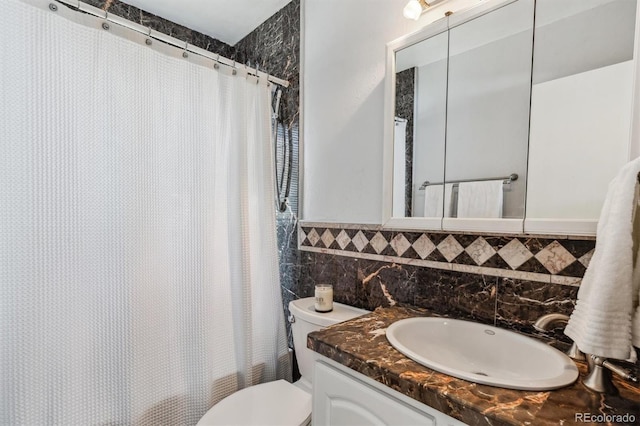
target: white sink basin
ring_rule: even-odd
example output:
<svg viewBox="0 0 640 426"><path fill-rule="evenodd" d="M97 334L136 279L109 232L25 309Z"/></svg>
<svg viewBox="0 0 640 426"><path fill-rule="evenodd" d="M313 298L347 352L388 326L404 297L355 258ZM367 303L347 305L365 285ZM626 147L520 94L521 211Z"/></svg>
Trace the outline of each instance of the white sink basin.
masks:
<svg viewBox="0 0 640 426"><path fill-rule="evenodd" d="M387 328L386 336L393 347L403 354L417 362L434 370L459 378L473 382L506 388L524 390L549 390L559 388L573 383L578 376L578 369L570 358L556 349L534 339L512 332L494 327L467 321L430 317L418 317L397 321Z"/></svg>

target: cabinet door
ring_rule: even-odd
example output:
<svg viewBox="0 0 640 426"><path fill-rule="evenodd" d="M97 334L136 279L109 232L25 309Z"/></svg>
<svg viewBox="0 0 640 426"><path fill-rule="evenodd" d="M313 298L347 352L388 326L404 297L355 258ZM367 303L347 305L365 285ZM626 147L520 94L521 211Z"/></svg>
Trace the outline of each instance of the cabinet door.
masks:
<svg viewBox="0 0 640 426"><path fill-rule="evenodd" d="M527 170L527 155L533 37L534 5L533 0L519 0L486 14L455 26L452 15L450 33L445 181L453 184L450 200L451 207L443 222L444 229L478 230L483 231L501 230L521 233L524 214ZM492 194L495 199L491 202L468 192L469 185L476 185L472 191L480 191L485 197ZM495 180L490 189L497 185L499 194L487 190L480 181ZM518 175L517 180L509 181L508 177L514 174Z"/></svg>
<svg viewBox="0 0 640 426"><path fill-rule="evenodd" d="M595 235L597 223L610 181L629 159L633 84L635 23L637 2L633 0L597 0L586 2L582 0L564 0L560 8L556 0L537 0L532 87L531 122L525 232L530 233L582 235Z"/></svg>
<svg viewBox="0 0 640 426"><path fill-rule="evenodd" d="M317 362L314 369L312 422L314 426L394 425L458 425L462 424L451 417L451 422L446 421L449 417L435 410L432 416L413 407L364 383L356 378L335 369L321 362ZM429 407L424 407L429 410L433 410Z"/></svg>

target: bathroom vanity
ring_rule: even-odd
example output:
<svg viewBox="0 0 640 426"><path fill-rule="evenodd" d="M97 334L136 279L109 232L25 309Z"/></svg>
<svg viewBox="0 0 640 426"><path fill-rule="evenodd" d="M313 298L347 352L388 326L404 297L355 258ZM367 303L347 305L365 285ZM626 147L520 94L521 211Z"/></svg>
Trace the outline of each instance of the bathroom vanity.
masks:
<svg viewBox="0 0 640 426"><path fill-rule="evenodd" d="M329 360L315 362L314 379L313 424L318 425L349 425L380 424L417 425L434 426L438 425L463 426L461 422L434 409L397 393L366 376L350 371L341 365Z"/></svg>
<svg viewBox="0 0 640 426"><path fill-rule="evenodd" d="M584 418L604 415L615 424L636 424L640 419L640 388L613 378L620 395L614 396L593 393L582 385L581 379L587 372L585 364L578 363L580 378L570 386L550 391L525 391L506 389L473 383L437 372L412 361L393 348L385 337L385 329L398 320L420 316L431 316L430 312L422 309L395 306L388 308L379 308L367 315L308 334L307 346L321 355L317 361L314 379L313 419L315 425L349 424L504 425L559 425L584 424Z"/></svg>

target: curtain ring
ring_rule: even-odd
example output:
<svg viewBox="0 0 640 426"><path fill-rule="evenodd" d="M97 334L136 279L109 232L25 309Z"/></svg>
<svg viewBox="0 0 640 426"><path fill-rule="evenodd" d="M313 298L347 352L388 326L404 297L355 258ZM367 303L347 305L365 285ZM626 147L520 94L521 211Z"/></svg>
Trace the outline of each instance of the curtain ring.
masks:
<svg viewBox="0 0 640 426"><path fill-rule="evenodd" d="M260 78L258 72L259 65L256 61L255 74L257 79L256 84L259 84Z"/></svg>

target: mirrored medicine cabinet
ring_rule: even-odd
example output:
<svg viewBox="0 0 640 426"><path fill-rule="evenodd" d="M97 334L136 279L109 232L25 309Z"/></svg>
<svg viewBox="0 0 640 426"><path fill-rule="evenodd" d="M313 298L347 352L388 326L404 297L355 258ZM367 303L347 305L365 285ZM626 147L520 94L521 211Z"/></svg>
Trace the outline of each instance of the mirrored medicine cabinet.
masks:
<svg viewBox="0 0 640 426"><path fill-rule="evenodd" d="M636 0L488 0L472 8L455 13L388 44L385 105L385 167L384 210L385 226L410 229L582 235L593 235L609 181L629 158Z"/></svg>

